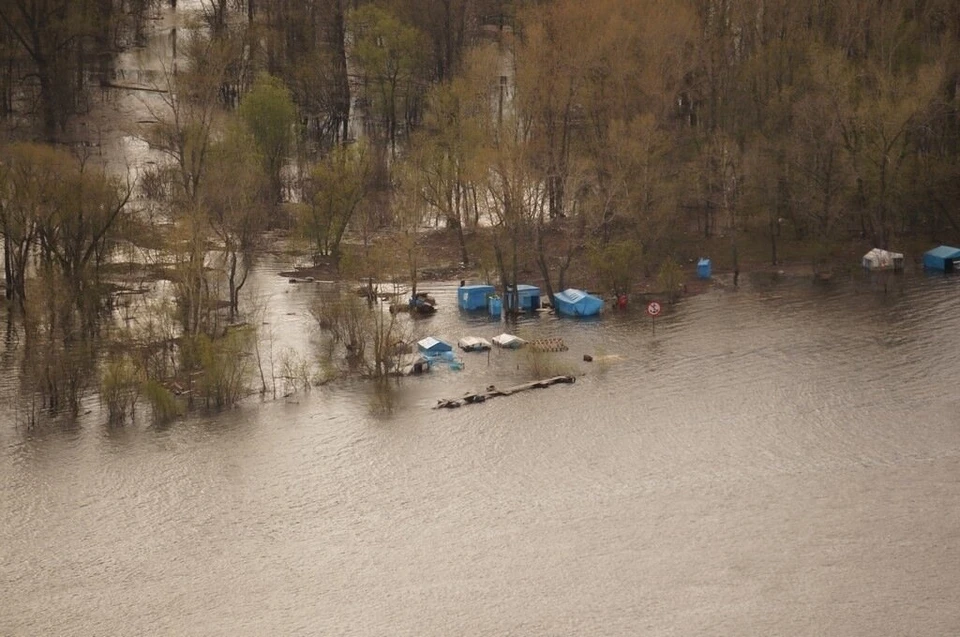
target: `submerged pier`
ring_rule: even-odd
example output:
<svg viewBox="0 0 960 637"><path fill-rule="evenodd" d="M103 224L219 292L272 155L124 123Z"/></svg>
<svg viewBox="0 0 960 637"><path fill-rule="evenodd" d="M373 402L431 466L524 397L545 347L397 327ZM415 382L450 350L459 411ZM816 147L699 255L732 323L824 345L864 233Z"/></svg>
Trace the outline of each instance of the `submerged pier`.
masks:
<svg viewBox="0 0 960 637"><path fill-rule="evenodd" d="M466 394L460 398L438 400L435 409L448 408L458 408L466 404L481 403L498 396L509 396L527 390L545 388L557 384L571 384L576 381L576 377L571 375L562 375L530 382L502 389L498 389L495 385L488 386L484 391Z"/></svg>

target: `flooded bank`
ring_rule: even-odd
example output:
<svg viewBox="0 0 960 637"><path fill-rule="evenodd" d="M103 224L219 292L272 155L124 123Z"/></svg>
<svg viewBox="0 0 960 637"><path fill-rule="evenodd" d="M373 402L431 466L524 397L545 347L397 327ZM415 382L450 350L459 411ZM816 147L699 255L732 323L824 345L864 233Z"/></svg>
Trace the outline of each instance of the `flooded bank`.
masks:
<svg viewBox="0 0 960 637"><path fill-rule="evenodd" d="M658 319L655 335L639 306L589 322L545 316L526 319L510 330L524 337L562 338L571 349L557 357L578 372L578 383L506 397L460 410L432 410L436 400L489 385L528 380L521 352L465 353L463 371L439 370L378 393L364 382L342 382L278 400L155 427L143 422L120 428L105 427L92 412L79 426L26 431L7 419L0 423L0 569L4 574L0 634L357 635L627 634L670 635L956 634L960 626L960 400L951 385L951 363L960 357L960 278L910 274L896 291L883 295L859 280L814 287L808 280L745 278L740 290L718 289L683 300ZM313 336L308 309L320 286L287 284L268 263L251 284L266 302L277 345L309 352ZM418 331L452 341L467 334L491 338L504 324L457 311L453 282L428 287L441 311L418 323ZM586 364L582 354L611 357Z"/></svg>

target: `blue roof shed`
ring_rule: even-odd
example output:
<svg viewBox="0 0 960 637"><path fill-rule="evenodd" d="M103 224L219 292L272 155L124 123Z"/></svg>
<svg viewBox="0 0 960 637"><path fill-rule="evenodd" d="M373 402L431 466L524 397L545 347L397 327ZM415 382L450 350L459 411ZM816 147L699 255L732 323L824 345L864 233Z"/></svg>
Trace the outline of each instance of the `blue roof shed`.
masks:
<svg viewBox="0 0 960 637"><path fill-rule="evenodd" d="M540 308L541 304L540 297L541 296L540 289L536 286L524 284L517 284L517 293L519 308L525 311L532 311ZM505 305L508 310L512 309L513 297L512 288L508 288L506 294Z"/></svg>
<svg viewBox="0 0 960 637"><path fill-rule="evenodd" d="M439 355L445 352L451 352L453 348L452 345L434 337L427 337L417 342L418 350L422 353L428 355Z"/></svg>
<svg viewBox="0 0 960 637"><path fill-rule="evenodd" d="M570 316L593 316L599 313L603 306L603 300L600 298L577 289L568 289L562 292L554 294L554 303L556 310L559 314Z"/></svg>
<svg viewBox="0 0 960 637"><path fill-rule="evenodd" d="M924 268L939 270L945 272L960 271L960 249L949 246L942 245L927 252L923 255L923 264Z"/></svg>
<svg viewBox="0 0 960 637"><path fill-rule="evenodd" d="M495 288L491 285L465 285L458 288L458 304L461 309L468 310L486 309L487 305L487 298L495 293Z"/></svg>
<svg viewBox="0 0 960 637"><path fill-rule="evenodd" d="M711 276L712 267L711 260L707 258L700 258L697 265L697 272L698 278L703 279L709 279Z"/></svg>
<svg viewBox="0 0 960 637"><path fill-rule="evenodd" d="M491 295L488 299L488 309L490 316L500 317L502 312L502 299L497 295Z"/></svg>

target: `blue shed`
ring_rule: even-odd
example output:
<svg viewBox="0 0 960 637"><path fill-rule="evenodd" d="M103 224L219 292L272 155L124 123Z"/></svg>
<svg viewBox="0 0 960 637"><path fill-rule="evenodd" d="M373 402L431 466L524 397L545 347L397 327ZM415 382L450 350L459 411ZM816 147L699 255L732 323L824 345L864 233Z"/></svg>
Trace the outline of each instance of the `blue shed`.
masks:
<svg viewBox="0 0 960 637"><path fill-rule="evenodd" d="M500 317L502 313L502 300L498 295L493 295L488 298L488 311L491 316Z"/></svg>
<svg viewBox="0 0 960 637"><path fill-rule="evenodd" d="M540 289L536 286L524 284L517 284L517 293L519 308L524 311L533 311L540 308L541 304L540 297ZM512 309L513 297L512 288L507 288L506 299L505 305L508 310Z"/></svg>
<svg viewBox="0 0 960 637"><path fill-rule="evenodd" d="M453 349L452 345L434 337L427 337L417 342L418 350L422 353L429 356L434 356L441 355L445 352L451 352Z"/></svg>
<svg viewBox="0 0 960 637"><path fill-rule="evenodd" d="M711 276L711 260L706 258L700 258L697 265L697 274L698 278L703 279L709 279Z"/></svg>
<svg viewBox="0 0 960 637"><path fill-rule="evenodd" d="M923 255L923 264L924 268L939 270L945 272L960 271L960 249L942 245L927 252Z"/></svg>
<svg viewBox="0 0 960 637"><path fill-rule="evenodd" d="M458 288L458 304L461 309L468 310L475 310L487 308L487 298L496 292L493 285L465 285Z"/></svg>
<svg viewBox="0 0 960 637"><path fill-rule="evenodd" d="M556 310L559 314L570 316L593 316L598 314L603 306L603 300L598 297L576 289L568 289L562 292L554 294L554 303Z"/></svg>

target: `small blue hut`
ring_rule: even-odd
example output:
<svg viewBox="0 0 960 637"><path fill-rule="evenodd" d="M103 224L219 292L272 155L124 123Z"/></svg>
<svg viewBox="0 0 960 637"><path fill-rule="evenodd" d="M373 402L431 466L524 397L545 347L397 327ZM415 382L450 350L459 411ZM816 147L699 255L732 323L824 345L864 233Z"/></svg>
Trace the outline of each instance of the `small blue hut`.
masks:
<svg viewBox="0 0 960 637"><path fill-rule="evenodd" d="M497 295L491 295L488 299L488 311L490 315L494 317L500 317L502 313L502 299Z"/></svg>
<svg viewBox="0 0 960 637"><path fill-rule="evenodd" d="M452 345L434 337L427 337L417 342L418 351L427 356L437 356L441 355L445 352L452 352L453 348Z"/></svg>
<svg viewBox="0 0 960 637"><path fill-rule="evenodd" d="M938 270L946 272L960 271L960 249L949 246L942 245L938 247L928 251L923 256L923 264L924 268Z"/></svg>
<svg viewBox="0 0 960 637"><path fill-rule="evenodd" d="M712 268L712 264L710 259L706 258L700 258L697 265L697 274L698 278L703 279L707 279L711 278Z"/></svg>
<svg viewBox="0 0 960 637"><path fill-rule="evenodd" d="M541 305L540 295L541 297L540 289L536 286L524 284L517 284L517 300L520 311L533 311L539 309ZM505 305L508 311L512 309L512 305L514 301L513 288L509 287L506 292Z"/></svg>
<svg viewBox="0 0 960 637"><path fill-rule="evenodd" d="M569 316L580 316L584 317L597 315L603 307L603 300L582 290L574 289L568 289L562 292L554 294L554 303L557 313Z"/></svg>
<svg viewBox="0 0 960 637"><path fill-rule="evenodd" d="M493 285L463 285L458 288L458 306L464 310L481 310L487 307L487 298L496 292Z"/></svg>

